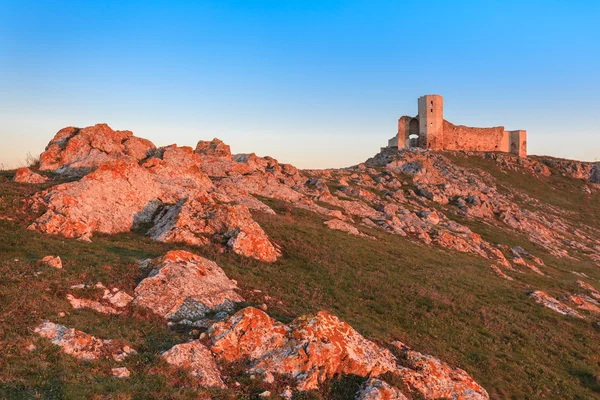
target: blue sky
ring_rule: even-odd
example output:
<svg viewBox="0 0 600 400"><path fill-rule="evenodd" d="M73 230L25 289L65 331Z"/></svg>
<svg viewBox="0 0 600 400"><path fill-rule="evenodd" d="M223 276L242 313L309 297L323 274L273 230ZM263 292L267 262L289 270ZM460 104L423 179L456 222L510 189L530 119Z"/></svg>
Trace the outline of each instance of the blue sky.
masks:
<svg viewBox="0 0 600 400"><path fill-rule="evenodd" d="M375 154L395 132L398 117L416 113L417 96L435 92L445 97L445 118L455 123L476 126L504 125L508 129L528 129L529 153L589 160L600 160L600 1L494 1L323 1L0 1L0 165L17 166L28 151L39 154L59 128L105 122L115 129L128 129L158 145L177 144L194 146L198 140L218 137L230 144L234 152L257 152L303 168L338 167L356 164Z"/></svg>

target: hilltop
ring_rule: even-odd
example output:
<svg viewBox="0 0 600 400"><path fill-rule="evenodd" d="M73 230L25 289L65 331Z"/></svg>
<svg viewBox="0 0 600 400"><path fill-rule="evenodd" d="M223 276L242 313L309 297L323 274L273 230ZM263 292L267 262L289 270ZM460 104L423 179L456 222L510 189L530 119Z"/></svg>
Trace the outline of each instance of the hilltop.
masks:
<svg viewBox="0 0 600 400"><path fill-rule="evenodd" d="M0 343L5 352L0 367L0 398L253 398L382 399L593 398L600 393L600 290L600 168L597 164L538 156L522 157L509 153L386 148L360 165L340 169L306 170L253 154L232 154L228 145L217 139L199 142L195 148L173 145L159 148L144 138L100 124L89 128L63 128L49 143L37 166L0 172Z"/></svg>

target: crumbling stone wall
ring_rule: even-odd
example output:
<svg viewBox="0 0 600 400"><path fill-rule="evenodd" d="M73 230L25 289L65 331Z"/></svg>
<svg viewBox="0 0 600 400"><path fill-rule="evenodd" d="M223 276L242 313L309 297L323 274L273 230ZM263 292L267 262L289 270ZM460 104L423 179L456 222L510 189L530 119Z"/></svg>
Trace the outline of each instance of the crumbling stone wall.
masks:
<svg viewBox="0 0 600 400"><path fill-rule="evenodd" d="M475 151L499 151L508 152L508 135L505 135L505 127L479 128L469 127L461 125L456 125L444 120L444 143L437 149Z"/></svg>

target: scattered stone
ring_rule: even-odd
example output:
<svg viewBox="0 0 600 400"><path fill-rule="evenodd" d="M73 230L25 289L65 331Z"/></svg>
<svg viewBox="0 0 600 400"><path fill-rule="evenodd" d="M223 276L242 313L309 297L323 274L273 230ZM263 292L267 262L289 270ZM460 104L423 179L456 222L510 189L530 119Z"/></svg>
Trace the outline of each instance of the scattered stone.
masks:
<svg viewBox="0 0 600 400"><path fill-rule="evenodd" d="M537 303L558 313L564 315L566 315L578 318L584 318L581 315L570 307L566 305L542 291L533 291L530 295Z"/></svg>
<svg viewBox="0 0 600 400"><path fill-rule="evenodd" d="M259 397L264 398L270 397L271 396L271 392L269 391L265 391L261 393L260 392Z"/></svg>
<svg viewBox="0 0 600 400"><path fill-rule="evenodd" d="M130 377L131 373L126 367L115 367L117 368L112 368L111 372L114 377L119 378L121 379Z"/></svg>
<svg viewBox="0 0 600 400"><path fill-rule="evenodd" d="M595 287L590 284L580 280L577 280L577 283L580 288L589 291L592 297L597 300L600 300L600 293ZM588 277L584 274L581 274L586 277Z"/></svg>
<svg viewBox="0 0 600 400"><path fill-rule="evenodd" d="M47 321L45 321L37 326L34 331L42 337L49 339L52 343L61 347L62 351L75 357L81 360L88 361L104 358L104 359L111 358L117 361L121 361L128 355L136 353L135 350L126 345L121 344L117 341L99 339L84 332L80 331Z"/></svg>
<svg viewBox="0 0 600 400"><path fill-rule="evenodd" d="M495 274L505 279L513 281L513 278L507 275L497 266L493 264L491 264L490 267L492 269Z"/></svg>
<svg viewBox="0 0 600 400"><path fill-rule="evenodd" d="M360 390L356 393L355 400L408 400L408 398L398 389L379 379L374 378L370 378L361 386Z"/></svg>
<svg viewBox="0 0 600 400"><path fill-rule="evenodd" d="M218 387L225 388L215 361L210 351L202 344L196 340L186 343L176 345L169 350L162 354L162 358L168 363L175 366L183 368L189 371L190 375L198 379L203 386L212 387Z"/></svg>
<svg viewBox="0 0 600 400"><path fill-rule="evenodd" d="M94 300L79 298L77 298L70 294L69 293L66 297L69 302L74 309L78 309L89 308L94 310L100 313L107 314L120 314L122 311L117 310L113 307L102 304L99 302Z"/></svg>
<svg viewBox="0 0 600 400"><path fill-rule="evenodd" d="M141 281L135 289L134 303L148 308L155 313L173 321L189 320L193 322L203 320L210 312L231 311L236 303L243 301L242 297L234 291L238 288L236 282L229 279L217 264L204 258L185 251L170 251L166 255L152 260L147 264L152 270L147 278Z"/></svg>
<svg viewBox="0 0 600 400"><path fill-rule="evenodd" d="M27 351L32 352L36 350L38 348L32 343L31 343L27 345L26 348Z"/></svg>
<svg viewBox="0 0 600 400"><path fill-rule="evenodd" d="M15 175L13 179L14 182L34 184L42 183L47 182L48 178L39 174L34 172L27 167L17 169Z"/></svg>
<svg viewBox="0 0 600 400"><path fill-rule="evenodd" d="M368 235L361 233L357 228L350 224L338 219L335 219L324 222L330 229L343 231L348 233L348 234L366 237L368 237Z"/></svg>
<svg viewBox="0 0 600 400"><path fill-rule="evenodd" d="M59 256L45 256L39 261L43 264L47 266L59 269L63 268L62 262Z"/></svg>

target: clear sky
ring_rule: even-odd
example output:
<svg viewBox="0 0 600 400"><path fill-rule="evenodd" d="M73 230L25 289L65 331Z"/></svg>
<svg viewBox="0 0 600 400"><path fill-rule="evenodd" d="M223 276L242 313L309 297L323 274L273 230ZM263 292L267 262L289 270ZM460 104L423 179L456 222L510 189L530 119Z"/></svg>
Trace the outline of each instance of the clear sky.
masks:
<svg viewBox="0 0 600 400"><path fill-rule="evenodd" d="M395 134L398 117L417 112L417 96L435 92L445 97L445 118L455 123L476 126L504 125L508 129L527 129L529 152L587 160L600 159L600 0L520 1L505 0L349 1L225 1L54 1L0 0L0 165L17 166L28 152L39 153L60 128L105 122L115 129L128 129L158 145L177 144L194 146L198 140L218 137L230 145L235 153L254 152L305 168L351 166L373 155Z"/></svg>

